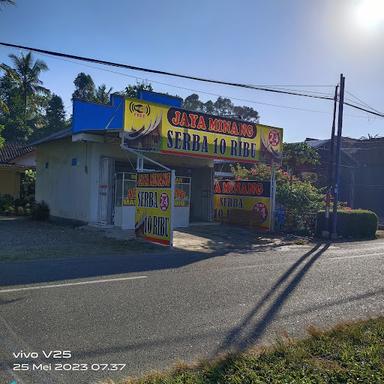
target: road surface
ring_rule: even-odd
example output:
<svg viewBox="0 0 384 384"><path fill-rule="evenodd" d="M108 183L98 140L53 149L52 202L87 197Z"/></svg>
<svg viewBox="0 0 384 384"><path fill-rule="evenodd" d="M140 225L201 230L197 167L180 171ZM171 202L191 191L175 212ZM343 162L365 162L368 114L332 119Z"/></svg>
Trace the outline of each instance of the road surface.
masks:
<svg viewBox="0 0 384 384"><path fill-rule="evenodd" d="M135 257L100 257L45 261L35 261L0 264L0 360L2 364L0 382L10 382L40 384L92 383L104 378L119 378L168 367L179 360L190 361L203 357L212 357L225 351L242 349L251 344L273 342L278 335L304 336L308 325L327 327L342 321L360 319L384 314L384 240L375 240L370 242L285 246L263 250L219 252L213 255L175 252L167 255L142 255ZM52 350L70 352L70 359L47 358L42 354Z"/></svg>

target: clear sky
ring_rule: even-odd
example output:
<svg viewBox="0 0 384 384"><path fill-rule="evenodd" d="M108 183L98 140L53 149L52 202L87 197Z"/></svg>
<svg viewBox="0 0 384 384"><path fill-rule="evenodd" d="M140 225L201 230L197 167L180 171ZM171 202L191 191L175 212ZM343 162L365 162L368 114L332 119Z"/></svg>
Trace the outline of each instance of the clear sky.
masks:
<svg viewBox="0 0 384 384"><path fill-rule="evenodd" d="M342 72L346 77L346 90L380 111L384 111L384 0L195 0L191 1L161 0L126 1L122 0L16 0L16 6L4 6L0 14L0 40L7 42L152 68L209 78L260 85L300 85L311 86L299 89L332 94ZM39 55L51 69L42 76L44 85L63 98L67 111L71 110L71 95L74 89L73 80L80 71L91 74L97 85L105 83L116 91L121 90L127 85L143 78L152 83L156 91L172 93L184 97L197 90L202 100L217 98L204 92L250 101L232 100L237 104L252 106L259 111L262 123L284 127L286 141L298 141L308 137L329 138L333 103L220 86L120 69L85 65ZM370 134L384 135L384 119L368 117L365 113L346 107L343 134L352 138ZM18 51L0 47L0 61L9 63L7 55ZM273 106L267 104L296 108L292 109Z"/></svg>

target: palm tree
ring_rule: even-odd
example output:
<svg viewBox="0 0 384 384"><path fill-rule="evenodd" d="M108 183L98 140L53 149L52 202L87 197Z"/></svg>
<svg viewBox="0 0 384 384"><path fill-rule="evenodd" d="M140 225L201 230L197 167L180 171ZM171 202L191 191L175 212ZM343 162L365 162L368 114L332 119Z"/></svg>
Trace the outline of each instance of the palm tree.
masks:
<svg viewBox="0 0 384 384"><path fill-rule="evenodd" d="M15 1L13 0L0 0L0 7L1 9L2 5L6 4L15 5Z"/></svg>
<svg viewBox="0 0 384 384"><path fill-rule="evenodd" d="M42 81L38 78L42 72L48 70L48 68L45 62L38 59L34 61L32 54L29 51L26 55L22 54L18 56L11 54L9 56L13 63L13 68L5 64L1 64L1 68L7 73L15 87L18 89L22 98L24 106L24 121L26 120L28 100L32 100L34 96L43 95L49 95L49 90L42 86Z"/></svg>

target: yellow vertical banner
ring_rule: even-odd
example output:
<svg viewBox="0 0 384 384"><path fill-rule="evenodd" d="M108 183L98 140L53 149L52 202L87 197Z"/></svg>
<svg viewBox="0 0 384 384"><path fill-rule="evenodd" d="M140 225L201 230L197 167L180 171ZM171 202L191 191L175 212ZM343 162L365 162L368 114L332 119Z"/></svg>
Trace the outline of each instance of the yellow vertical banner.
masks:
<svg viewBox="0 0 384 384"><path fill-rule="evenodd" d="M137 237L145 238L145 240L165 245L172 246L173 240L173 220L174 194L175 176L173 171L146 171L137 173L136 198L135 232Z"/></svg>

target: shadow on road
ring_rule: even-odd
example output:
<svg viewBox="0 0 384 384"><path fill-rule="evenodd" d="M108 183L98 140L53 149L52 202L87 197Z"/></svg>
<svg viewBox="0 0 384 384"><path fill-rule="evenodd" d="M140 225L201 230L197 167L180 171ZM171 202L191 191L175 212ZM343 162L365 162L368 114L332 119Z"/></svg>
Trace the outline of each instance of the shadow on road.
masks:
<svg viewBox="0 0 384 384"><path fill-rule="evenodd" d="M266 294L258 301L256 305L236 327L232 329L223 342L216 351L217 354L228 350L235 351L240 351L258 341L286 301L298 286L306 274L319 257L329 248L330 243L322 245L318 244L302 256L280 277ZM269 305L260 319L256 320L262 309L274 294L294 273L302 264L304 264L298 272L294 276L286 286Z"/></svg>
<svg viewBox="0 0 384 384"><path fill-rule="evenodd" d="M192 226L188 229L180 229L181 242L180 247L168 250L163 247L105 238L99 233L46 223L38 223L28 220L0 221L0 260L9 252L22 255L26 254L32 260L25 260L21 258L17 261L0 261L0 286L11 286L24 284L45 283L63 280L70 280L108 276L130 273L142 273L159 270L179 268L208 259L227 255L232 252L239 254L255 253L268 251L285 244L281 242L275 242L273 237L259 234L249 229L217 225L210 225ZM41 255L45 257L39 259Z"/></svg>

